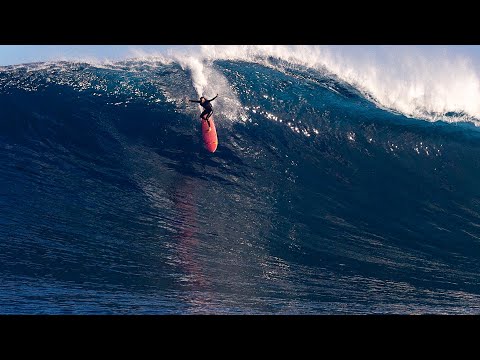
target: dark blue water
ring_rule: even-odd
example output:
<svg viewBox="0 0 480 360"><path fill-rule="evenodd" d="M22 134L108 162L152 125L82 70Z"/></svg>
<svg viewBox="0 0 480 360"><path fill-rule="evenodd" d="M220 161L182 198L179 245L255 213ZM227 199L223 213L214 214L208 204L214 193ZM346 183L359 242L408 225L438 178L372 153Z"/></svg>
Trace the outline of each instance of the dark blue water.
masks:
<svg viewBox="0 0 480 360"><path fill-rule="evenodd" d="M197 97L190 71L177 64L126 62L105 68L81 63L36 64L0 68L0 314L111 314L270 313L293 314L398 313L480 313L480 132L471 124L430 123L381 110L348 85L320 72L297 67L281 70L254 63L216 60L211 67L229 87L230 95L221 94L214 105L219 147L213 155L202 149L198 109L184 100Z"/></svg>

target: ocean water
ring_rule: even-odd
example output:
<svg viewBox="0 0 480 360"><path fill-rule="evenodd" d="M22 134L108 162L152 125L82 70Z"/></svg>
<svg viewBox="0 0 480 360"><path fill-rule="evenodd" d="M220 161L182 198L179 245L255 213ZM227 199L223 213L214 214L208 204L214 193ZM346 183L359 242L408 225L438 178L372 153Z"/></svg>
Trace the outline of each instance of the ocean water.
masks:
<svg viewBox="0 0 480 360"><path fill-rule="evenodd" d="M324 62L315 66L273 53L234 57L224 53L211 58L183 57L140 59L111 63L61 62L26 64L0 68L0 314L440 314L480 312L480 135L475 104L454 110L443 109L435 94L411 100L397 88L398 102L370 80L360 84ZM213 155L202 147L198 106L187 101L203 95L211 97L220 93L212 105L220 144Z"/></svg>

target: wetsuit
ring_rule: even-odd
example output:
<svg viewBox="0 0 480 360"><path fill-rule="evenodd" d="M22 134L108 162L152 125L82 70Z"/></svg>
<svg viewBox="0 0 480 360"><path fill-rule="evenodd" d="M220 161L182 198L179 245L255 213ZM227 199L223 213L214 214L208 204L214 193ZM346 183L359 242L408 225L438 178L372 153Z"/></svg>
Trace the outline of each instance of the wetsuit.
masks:
<svg viewBox="0 0 480 360"><path fill-rule="evenodd" d="M205 99L205 100L203 103L203 104L198 100L188 100L191 102L199 103L205 110L201 113L200 118L204 118L205 114L206 115L205 120L208 120L211 115L212 115L213 111L213 110L212 106L210 102L214 100L218 95L213 98L209 100Z"/></svg>

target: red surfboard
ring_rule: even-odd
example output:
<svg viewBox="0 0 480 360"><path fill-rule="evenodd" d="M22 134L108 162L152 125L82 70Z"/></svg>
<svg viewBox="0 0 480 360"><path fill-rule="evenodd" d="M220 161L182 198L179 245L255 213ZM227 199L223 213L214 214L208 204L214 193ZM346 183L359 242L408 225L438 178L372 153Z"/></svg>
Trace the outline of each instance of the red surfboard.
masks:
<svg viewBox="0 0 480 360"><path fill-rule="evenodd" d="M210 123L211 129L212 130L208 131L208 125L207 121L203 120L201 121L202 125L202 136L205 148L212 153L216 151L218 145L218 141L217 134L215 126L213 119L213 115L208 119Z"/></svg>

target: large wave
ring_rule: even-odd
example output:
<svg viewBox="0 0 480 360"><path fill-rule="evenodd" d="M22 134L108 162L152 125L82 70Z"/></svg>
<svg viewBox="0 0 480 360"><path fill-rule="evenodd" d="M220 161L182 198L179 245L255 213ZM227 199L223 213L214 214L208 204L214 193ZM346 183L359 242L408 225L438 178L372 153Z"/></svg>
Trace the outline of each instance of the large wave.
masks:
<svg viewBox="0 0 480 360"><path fill-rule="evenodd" d="M377 96L319 61L324 51L314 47L207 47L174 53L117 62L51 62L4 67L0 71L0 204L3 210L0 225L0 312L133 312L179 312L356 312L478 312L478 288L480 208L480 146L478 129L471 123L449 124L464 108L431 124L381 106ZM220 94L214 104L219 146L214 154L203 151L198 129L200 109L186 100L210 95ZM307 62L315 56L317 64Z"/></svg>

